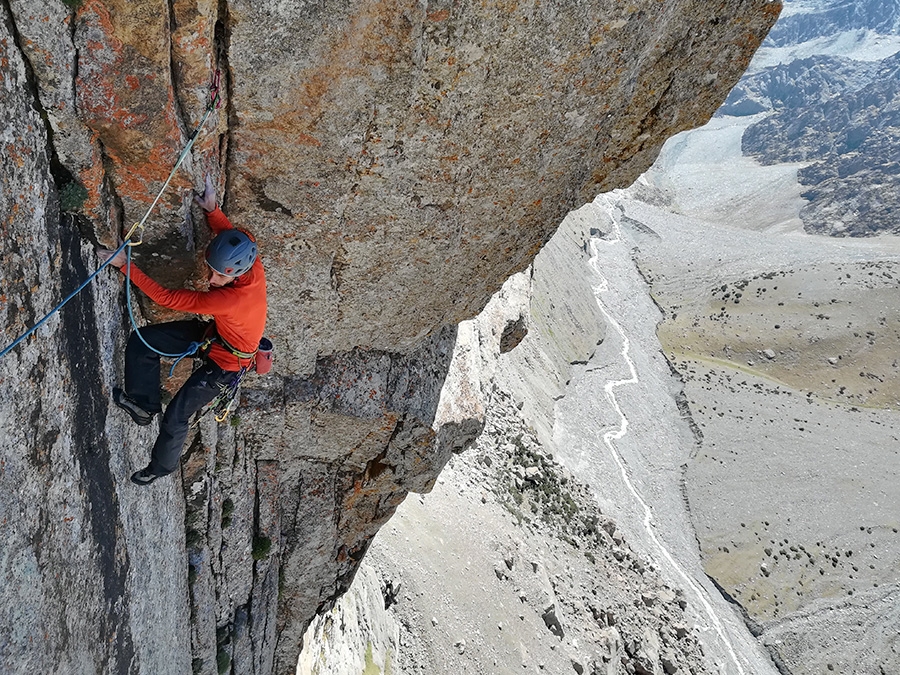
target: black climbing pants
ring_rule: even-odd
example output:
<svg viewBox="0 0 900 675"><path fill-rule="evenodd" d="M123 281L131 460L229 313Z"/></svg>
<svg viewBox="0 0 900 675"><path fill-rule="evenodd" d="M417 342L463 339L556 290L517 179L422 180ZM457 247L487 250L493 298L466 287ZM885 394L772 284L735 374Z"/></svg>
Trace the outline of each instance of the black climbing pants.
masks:
<svg viewBox="0 0 900 675"><path fill-rule="evenodd" d="M160 356L145 345L141 337L155 349L168 354L181 354L194 342L201 342L208 324L199 320L186 320L152 325L140 329L140 336L133 332L127 343L125 358L125 393L149 414L161 412L160 381ZM191 375L169 403L162 418L160 432L151 453L150 470L157 475L166 475L176 470L188 430L191 416L216 397L220 390L219 385L228 383L237 373L225 370L210 360L204 360L203 365Z"/></svg>

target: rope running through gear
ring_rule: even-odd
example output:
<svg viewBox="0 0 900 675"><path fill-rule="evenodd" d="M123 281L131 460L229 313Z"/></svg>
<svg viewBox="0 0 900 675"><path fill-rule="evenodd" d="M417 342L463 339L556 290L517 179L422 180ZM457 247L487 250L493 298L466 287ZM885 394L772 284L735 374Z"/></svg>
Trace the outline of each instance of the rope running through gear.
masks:
<svg viewBox="0 0 900 675"><path fill-rule="evenodd" d="M141 220L133 225L125 237L123 242L107 260L76 289L28 330L0 352L0 359L33 334L57 312L86 287L109 265L113 258L127 246L128 250L128 269L126 273L126 288L130 290L130 248L143 243L144 226L151 212L156 205L190 150L213 110L219 107L221 101L220 96L220 72L217 68L210 84L210 101L207 106L203 117L185 147L180 154L174 166L161 189ZM129 300L129 316L135 331L139 331L133 316ZM141 337L143 343L155 352L164 356L169 356L154 349ZM182 358L197 351L197 347L192 350L181 355L173 355ZM140 239L132 242L132 237L140 229Z"/></svg>

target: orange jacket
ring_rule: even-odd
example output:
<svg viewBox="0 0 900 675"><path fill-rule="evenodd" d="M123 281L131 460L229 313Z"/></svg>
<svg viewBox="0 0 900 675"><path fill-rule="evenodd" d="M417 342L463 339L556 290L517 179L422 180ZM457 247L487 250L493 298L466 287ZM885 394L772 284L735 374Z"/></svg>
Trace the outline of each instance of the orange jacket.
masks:
<svg viewBox="0 0 900 675"><path fill-rule="evenodd" d="M141 271L135 264L131 263L131 280L156 303L170 309L213 316L218 334L237 350L249 353L256 351L265 327L267 308L265 272L258 255L251 269L226 286L205 291L196 291L184 289L171 290L163 287ZM225 371L237 371L252 364L252 360L238 358L218 342L214 342L209 351L209 357ZM214 211L207 213L207 221L214 235L234 227L217 206Z"/></svg>

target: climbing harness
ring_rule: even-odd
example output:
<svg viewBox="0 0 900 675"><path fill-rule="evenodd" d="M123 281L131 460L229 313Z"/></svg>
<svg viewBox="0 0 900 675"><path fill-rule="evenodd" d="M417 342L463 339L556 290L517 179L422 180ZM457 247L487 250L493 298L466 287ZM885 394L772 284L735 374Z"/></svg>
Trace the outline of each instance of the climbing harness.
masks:
<svg viewBox="0 0 900 675"><path fill-rule="evenodd" d="M253 360L257 353L258 349L251 352L246 352L239 350L233 346L222 336L215 330L215 324L211 323L209 328L205 337L210 343L217 342L227 351L240 360Z"/></svg>
<svg viewBox="0 0 900 675"><path fill-rule="evenodd" d="M126 289L130 289L130 261L131 247L141 244L146 221L198 137L212 111L220 106L220 70L216 69L210 85L210 101L207 106L203 117L179 157L161 189L141 220L133 225L121 244L106 261L77 288L32 327L0 352L0 359L34 333L49 319L79 293L111 263L112 259L128 246ZM153 349L141 336L141 340L153 351L164 356L180 359L196 352L199 347L179 355L168 355ZM130 303L130 292L127 290L129 313L133 327L138 331ZM131 240L139 230L140 234L139 240Z"/></svg>
<svg viewBox="0 0 900 675"><path fill-rule="evenodd" d="M266 337L261 338L258 348L253 354L236 350L223 338L217 334L205 338L203 350L216 340L238 358L254 359L250 366L241 368L227 383L218 385L220 392L197 416L191 427L197 425L204 415L211 410L214 412L214 417L218 423L224 422L233 411L237 408L240 385L245 374L251 370L255 370L260 375L268 373L272 366L274 348L273 343Z"/></svg>

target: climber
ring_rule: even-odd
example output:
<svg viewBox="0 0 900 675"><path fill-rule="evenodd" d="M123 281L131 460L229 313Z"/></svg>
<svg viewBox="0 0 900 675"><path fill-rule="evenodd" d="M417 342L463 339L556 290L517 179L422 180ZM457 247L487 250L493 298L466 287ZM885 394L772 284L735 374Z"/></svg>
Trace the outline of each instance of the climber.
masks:
<svg viewBox="0 0 900 675"><path fill-rule="evenodd" d="M207 222L215 236L206 249L209 291L171 290L164 288L131 263L131 280L157 304L170 309L213 316L213 323L195 319L150 325L132 333L126 346L124 390L113 388L113 402L127 412L137 425L149 425L161 409L159 355L155 350L165 353L182 352L212 336L209 348L203 356L203 365L192 374L172 399L165 410L149 464L130 477L137 485L147 485L175 470L187 435L190 417L210 402L251 364L264 331L267 307L265 274L252 236L234 227L218 207L215 189L207 175L203 195L195 195L195 200L207 214ZM110 264L122 270L128 258L123 250L118 253L100 248L97 252L102 262L111 258Z"/></svg>

